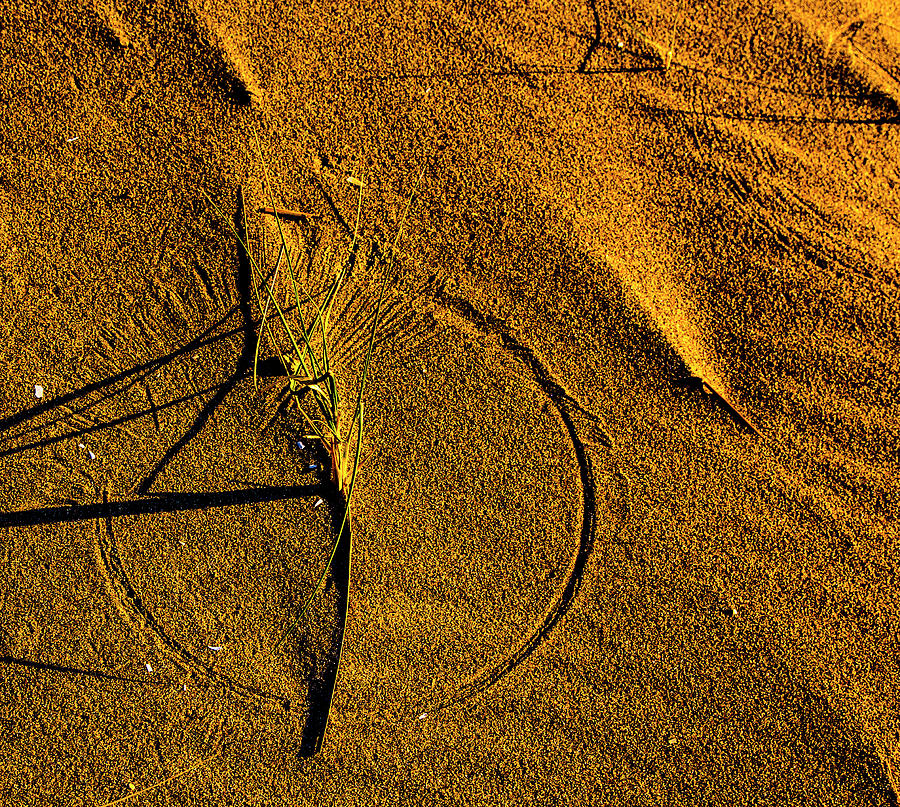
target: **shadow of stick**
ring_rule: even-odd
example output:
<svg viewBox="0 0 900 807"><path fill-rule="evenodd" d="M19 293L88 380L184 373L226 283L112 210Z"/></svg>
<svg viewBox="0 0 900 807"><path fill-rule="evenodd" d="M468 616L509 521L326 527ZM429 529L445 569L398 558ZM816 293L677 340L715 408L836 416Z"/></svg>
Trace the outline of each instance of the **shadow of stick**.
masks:
<svg viewBox="0 0 900 807"><path fill-rule="evenodd" d="M164 455L138 487L137 492L144 494L148 493L158 477L165 469L171 461L191 440L199 434L217 408L231 392L242 378L246 376L252 367L255 349L255 325L251 311L251 295L252 271L249 255L241 248L238 252L238 268L236 280L241 318L241 327L244 336L242 350L236 369L204 406L190 427L175 444L169 447ZM244 201L242 190L239 186L237 207L234 224L244 244L248 243Z"/></svg>

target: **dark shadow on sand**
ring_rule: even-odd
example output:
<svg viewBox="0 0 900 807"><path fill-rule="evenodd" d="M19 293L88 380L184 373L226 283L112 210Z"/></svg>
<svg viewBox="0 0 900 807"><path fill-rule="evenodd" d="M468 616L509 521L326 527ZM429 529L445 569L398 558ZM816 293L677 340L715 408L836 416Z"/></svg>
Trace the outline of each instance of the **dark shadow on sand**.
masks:
<svg viewBox="0 0 900 807"><path fill-rule="evenodd" d="M331 499L335 536L343 518L343 504L327 484L283 485L210 492L154 492L150 490L172 460L201 431L217 409L239 382L252 376L258 323L252 316L252 268L248 254L240 248L236 281L239 302L196 338L165 355L0 419L0 440L17 444L0 451L0 457L39 448L143 417L152 417L158 428L158 411L213 392L181 437L173 443L137 487L140 498L92 503L0 512L0 527L8 530L79 521L95 521L101 560L117 598L138 617L144 628L156 634L181 664L232 694L273 703L288 710L291 701L231 679L205 664L160 625L137 592L119 558L113 519L120 517L229 507L304 498L315 494ZM169 402L156 403L147 389L148 408L123 417L50 436L39 436L42 431L73 416L71 405L76 405L75 416L88 421L84 413L146 379L179 358L241 334L243 340L235 369L220 383ZM339 648L345 627L349 588L350 535L347 523L334 560L330 579L339 592L339 617L321 677L309 682L309 715L303 736L301 754L308 757L320 750L339 666ZM152 685L160 682L9 656L0 656L0 664L19 667L40 674L63 674ZM243 196L240 190L233 224L244 242L248 243ZM256 373L261 377L284 375L279 359L260 360ZM236 327L227 325L234 315L241 317ZM40 417L50 413L50 422ZM35 436L23 443L25 435Z"/></svg>

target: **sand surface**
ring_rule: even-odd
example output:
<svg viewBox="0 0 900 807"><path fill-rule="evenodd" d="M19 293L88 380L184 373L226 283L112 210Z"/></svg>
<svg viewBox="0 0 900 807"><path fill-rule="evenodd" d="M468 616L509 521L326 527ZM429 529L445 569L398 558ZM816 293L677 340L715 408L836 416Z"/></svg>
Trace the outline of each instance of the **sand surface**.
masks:
<svg viewBox="0 0 900 807"><path fill-rule="evenodd" d="M189 0L14 3L0 2L0 686L0 803L12 805L290 805L323 804L896 805L900 778L900 587L898 527L900 451L900 17L896 3L871 0L714 0L708 4L589 2L258 3ZM320 753L310 753L339 626L340 586L330 584L294 636L271 650L312 589L335 537L335 502L310 450L297 449L300 416L278 409L284 379L267 377L257 392L250 371L259 320L245 254L207 196L240 224L269 259L277 238L264 179L268 170L277 205L317 216L284 224L295 249L349 238L358 198L347 178L366 176L361 244L377 251L392 237L420 171L373 361L362 464L352 506L353 560L346 641L328 732ZM378 278L360 262L331 333L346 384L357 379Z"/></svg>

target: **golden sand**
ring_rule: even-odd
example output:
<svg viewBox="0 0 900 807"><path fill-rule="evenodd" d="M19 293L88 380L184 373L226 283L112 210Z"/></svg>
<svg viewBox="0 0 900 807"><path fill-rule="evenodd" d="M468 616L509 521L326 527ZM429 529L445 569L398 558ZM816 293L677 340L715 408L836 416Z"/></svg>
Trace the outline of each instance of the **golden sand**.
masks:
<svg viewBox="0 0 900 807"><path fill-rule="evenodd" d="M890 3L811 0L710 4L588 3L256 4L177 0L135 4L65 2L0 6L0 522L4 544L0 593L0 803L12 805L598 804L621 805L896 805L900 777L898 536L900 245L900 17ZM388 239L424 164L373 361L363 458L352 510L354 558L343 660L324 747L312 755L339 624L340 585L329 585L306 621L275 653L269 652L311 591L334 539L334 507L296 414L278 411L280 380L269 377L256 392L250 370L258 316L242 251L203 193L234 216L243 191L249 234L271 253L277 234L264 206L311 214L283 218L296 249L349 234L358 190L346 178L366 175L365 243ZM360 260L333 337L352 385L374 281Z"/></svg>

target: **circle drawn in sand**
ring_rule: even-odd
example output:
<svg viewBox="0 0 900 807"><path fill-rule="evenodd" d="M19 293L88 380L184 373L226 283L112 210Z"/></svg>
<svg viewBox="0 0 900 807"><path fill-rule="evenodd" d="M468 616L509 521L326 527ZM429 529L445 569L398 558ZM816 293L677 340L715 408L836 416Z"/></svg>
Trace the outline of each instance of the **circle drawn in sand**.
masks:
<svg viewBox="0 0 900 807"><path fill-rule="evenodd" d="M385 406L382 446L377 455L378 481L366 497L373 510L360 520L366 544L379 543L379 557L364 547L361 565L373 571L358 572L360 610L367 616L355 619L353 649L384 689L405 678L417 711L446 707L490 688L530 657L549 636L577 598L596 537L598 516L597 485L582 426L586 421L601 447L613 447L599 421L562 388L539 358L502 323L479 312L466 301L439 293L435 298L447 327L429 346L419 348L399 372L415 378L402 404L394 397Z"/></svg>

